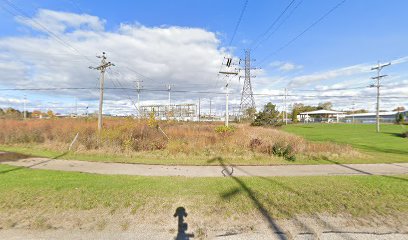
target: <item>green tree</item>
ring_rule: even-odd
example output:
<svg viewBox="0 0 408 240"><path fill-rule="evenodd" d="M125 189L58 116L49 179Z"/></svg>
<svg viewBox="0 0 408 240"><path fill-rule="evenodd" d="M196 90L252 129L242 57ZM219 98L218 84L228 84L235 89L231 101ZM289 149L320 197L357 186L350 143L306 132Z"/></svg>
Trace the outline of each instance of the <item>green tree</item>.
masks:
<svg viewBox="0 0 408 240"><path fill-rule="evenodd" d="M398 123L399 124L404 122L405 118L403 113L400 113L396 114L396 123Z"/></svg>
<svg viewBox="0 0 408 240"><path fill-rule="evenodd" d="M295 103L294 105L293 103L291 116L292 118L292 122L294 122L294 123L298 121L296 116L303 112L313 111L317 110L317 107L305 105L301 103Z"/></svg>
<svg viewBox="0 0 408 240"><path fill-rule="evenodd" d="M276 105L275 105L270 102L264 106L263 110L257 113L253 122L252 123L253 126L271 125L275 125L279 120L278 118L279 116L279 112L276 108Z"/></svg>

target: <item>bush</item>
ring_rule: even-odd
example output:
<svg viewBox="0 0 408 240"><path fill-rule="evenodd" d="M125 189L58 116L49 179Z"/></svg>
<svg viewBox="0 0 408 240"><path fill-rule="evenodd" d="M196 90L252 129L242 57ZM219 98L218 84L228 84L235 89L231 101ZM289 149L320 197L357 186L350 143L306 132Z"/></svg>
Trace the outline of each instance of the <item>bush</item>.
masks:
<svg viewBox="0 0 408 240"><path fill-rule="evenodd" d="M270 150L270 154L277 156L282 157L289 161L295 161L296 159L294 152L293 147L289 144L285 146L284 144L278 142L278 143L273 144Z"/></svg>
<svg viewBox="0 0 408 240"><path fill-rule="evenodd" d="M401 135L405 138L408 138L408 131L404 133Z"/></svg>

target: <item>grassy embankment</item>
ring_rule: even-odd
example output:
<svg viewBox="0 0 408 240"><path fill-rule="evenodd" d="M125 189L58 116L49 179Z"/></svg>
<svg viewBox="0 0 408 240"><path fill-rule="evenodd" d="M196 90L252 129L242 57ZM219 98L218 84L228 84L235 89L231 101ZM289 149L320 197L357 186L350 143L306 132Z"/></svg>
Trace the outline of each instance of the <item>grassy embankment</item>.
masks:
<svg viewBox="0 0 408 240"><path fill-rule="evenodd" d="M0 194L0 228L22 227L37 228L51 228L55 227L74 228L82 228L84 224L93 228L105 224L118 214L116 225L126 225L138 218L144 224L153 221L159 222L165 219L171 219L175 207L184 206L189 213L189 219L198 218L202 224L209 226L229 219L239 221L243 224L255 219L267 216L276 219L294 217L298 215L312 215L320 213L333 215L340 214L349 214L356 217L377 216L399 216L408 212L408 176L344 176L318 177L279 177L263 178L259 177L225 178L146 177L101 175L18 168L0 164L0 188L4 194Z"/></svg>
<svg viewBox="0 0 408 240"><path fill-rule="evenodd" d="M376 134L375 125L369 124L300 124L298 125L289 125L283 128L285 131L299 135L310 141L323 142L327 142L350 145L354 148L359 150L370 156L368 162L372 163L401 162L408 162L408 138L403 138L402 134L408 130L405 126L385 124L381 125L381 132ZM358 160L350 162L359 163L363 161Z"/></svg>
<svg viewBox="0 0 408 240"><path fill-rule="evenodd" d="M220 123L202 123L138 121L131 119L105 119L104 128L98 145L98 134L96 130L96 123L94 119L43 119L26 121L0 120L0 151L8 151L43 157L95 161L164 164L179 164L200 165L217 164L217 162L211 163L211 159L221 157L229 164L255 164L259 165L282 164L311 164L326 163L326 159L345 163L356 160L367 161L366 157L348 146L329 143L319 143L308 141L301 137L287 133L278 129L254 127L244 124L235 125L236 130L224 132L215 130ZM296 156L296 161L290 161L275 154L274 150L288 146L290 150L288 154ZM69 145L77 132L79 137L71 152L66 153ZM160 125L166 135L156 128L156 124Z"/></svg>

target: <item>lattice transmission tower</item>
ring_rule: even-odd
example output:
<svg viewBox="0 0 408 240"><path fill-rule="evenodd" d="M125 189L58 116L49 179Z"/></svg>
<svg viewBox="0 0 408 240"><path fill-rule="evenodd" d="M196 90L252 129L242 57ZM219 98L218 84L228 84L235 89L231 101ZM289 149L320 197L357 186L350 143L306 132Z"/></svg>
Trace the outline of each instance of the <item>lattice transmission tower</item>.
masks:
<svg viewBox="0 0 408 240"><path fill-rule="evenodd" d="M240 109L241 115L246 115L246 111L251 108L255 109L255 101L253 95L253 91L251 81L251 70L251 65L250 50L248 49L249 50L245 50L245 56L244 65L245 63L244 70L245 72L244 81L241 98Z"/></svg>

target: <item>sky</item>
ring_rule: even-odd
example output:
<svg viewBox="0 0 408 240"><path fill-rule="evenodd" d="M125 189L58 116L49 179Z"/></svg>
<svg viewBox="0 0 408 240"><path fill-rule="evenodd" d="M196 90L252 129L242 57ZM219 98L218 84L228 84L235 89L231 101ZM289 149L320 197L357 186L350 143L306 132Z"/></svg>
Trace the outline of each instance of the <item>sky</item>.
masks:
<svg viewBox="0 0 408 240"><path fill-rule="evenodd" d="M366 109L373 111L375 107L376 89L367 87L375 82L371 79L376 73L370 69L378 63L393 63L380 73L389 75L381 82L381 110L390 110L400 105L408 108L408 34L406 30L408 2L403 0L388 1L382 0L322 0L318 1L304 0L192 1L184 0L164 1L98 1L64 0L59 1L43 0L26 1L20 0L0 0L0 90L0 108L12 107L22 109L24 101L28 110L52 110L62 113L73 113L77 104L79 113L96 111L99 97L99 73L88 66L98 66L100 59L95 57L105 51L108 59L116 65L106 71L104 113L123 115L136 114L136 91L112 89L117 87L134 88L139 80L143 89L140 94L141 105L168 104L168 83L172 88L171 103L201 103L203 113L209 110L209 103L211 98L213 110L222 115L225 108L225 83L229 82L230 89L231 111L239 106L243 80L236 77L228 77L218 74L226 57L232 57L237 65L247 49L251 51L252 66L256 68L251 79L256 104L258 109L270 101L283 110L283 89L288 88L287 104L300 103L316 105L320 102L332 101L335 110ZM34 90L27 91L3 89L24 89L29 88L94 88L44 91Z"/></svg>

